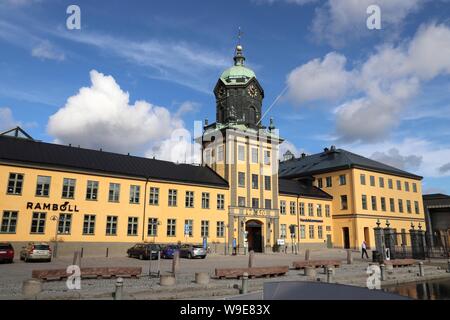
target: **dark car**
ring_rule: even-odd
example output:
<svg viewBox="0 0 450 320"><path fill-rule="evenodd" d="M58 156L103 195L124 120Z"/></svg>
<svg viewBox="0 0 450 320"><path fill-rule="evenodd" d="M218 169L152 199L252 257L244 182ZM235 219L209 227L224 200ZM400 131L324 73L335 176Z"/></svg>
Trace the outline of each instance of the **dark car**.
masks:
<svg viewBox="0 0 450 320"><path fill-rule="evenodd" d="M158 254L161 250L161 246L159 244L155 244L144 243L140 244L136 244L131 248L127 250L128 257L137 258L141 260L158 259Z"/></svg>
<svg viewBox="0 0 450 320"><path fill-rule="evenodd" d="M206 250L204 249L202 245L195 245L185 244L180 247L180 257L189 258L189 259L194 258L200 258L205 259L207 254Z"/></svg>
<svg viewBox="0 0 450 320"><path fill-rule="evenodd" d="M180 247L179 245L167 245L163 247L161 253L161 258L168 259L173 259L174 255L176 251L179 251Z"/></svg>
<svg viewBox="0 0 450 320"><path fill-rule="evenodd" d="M0 262L5 262L12 263L14 258L14 250L11 244L9 243L0 243Z"/></svg>

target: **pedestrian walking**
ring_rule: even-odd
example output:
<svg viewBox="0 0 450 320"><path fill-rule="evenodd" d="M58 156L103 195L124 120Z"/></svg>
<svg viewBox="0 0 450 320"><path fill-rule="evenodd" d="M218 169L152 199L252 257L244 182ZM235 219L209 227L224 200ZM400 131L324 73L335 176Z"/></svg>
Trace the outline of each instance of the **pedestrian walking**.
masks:
<svg viewBox="0 0 450 320"><path fill-rule="evenodd" d="M361 246L362 248L362 259L364 259L364 254L367 258L368 260L369 258L367 251L367 245L365 241L363 241Z"/></svg>

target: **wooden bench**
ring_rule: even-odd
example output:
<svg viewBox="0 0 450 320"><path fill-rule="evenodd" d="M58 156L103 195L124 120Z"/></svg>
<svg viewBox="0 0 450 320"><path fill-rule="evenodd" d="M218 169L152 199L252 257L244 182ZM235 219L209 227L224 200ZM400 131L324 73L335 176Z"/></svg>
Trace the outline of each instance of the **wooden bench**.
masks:
<svg viewBox="0 0 450 320"><path fill-rule="evenodd" d="M339 260L305 260L301 261L294 261L293 264L293 268L296 269L303 269L306 267L312 267L317 268L331 266L338 268L340 267L342 262Z"/></svg>
<svg viewBox="0 0 450 320"><path fill-rule="evenodd" d="M264 277L270 277L281 276L285 274L289 271L289 266L274 266L270 267L263 267L241 268L215 268L215 276L220 279L231 278L235 278L240 279L245 272L249 274L249 278Z"/></svg>
<svg viewBox="0 0 450 320"><path fill-rule="evenodd" d="M81 268L81 278L111 278L115 277L134 278L138 278L142 273L142 267L88 267L86 268ZM44 280L61 280L66 278L71 275L66 272L66 269L54 269L52 270L49 269L45 270L32 270L32 278Z"/></svg>
<svg viewBox="0 0 450 320"><path fill-rule="evenodd" d="M386 265L391 265L395 268L402 267L407 267L415 265L417 262L416 260L412 259L396 259L392 260L385 260L384 263Z"/></svg>

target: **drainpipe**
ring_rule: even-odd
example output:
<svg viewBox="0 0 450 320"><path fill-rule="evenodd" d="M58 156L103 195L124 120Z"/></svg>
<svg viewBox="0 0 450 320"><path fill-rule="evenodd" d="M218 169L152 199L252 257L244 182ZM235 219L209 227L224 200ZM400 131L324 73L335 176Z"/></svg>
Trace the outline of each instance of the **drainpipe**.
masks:
<svg viewBox="0 0 450 320"><path fill-rule="evenodd" d="M299 252L300 246L300 218L299 213L300 209L299 202L300 197L298 194L297 199L297 211L296 209L297 215L297 231L296 229L297 235L297 252Z"/></svg>
<svg viewBox="0 0 450 320"><path fill-rule="evenodd" d="M146 203L147 187L150 177L146 177L146 181L144 189L144 201L143 216L142 233L142 241L144 241L145 235L145 229L146 211Z"/></svg>

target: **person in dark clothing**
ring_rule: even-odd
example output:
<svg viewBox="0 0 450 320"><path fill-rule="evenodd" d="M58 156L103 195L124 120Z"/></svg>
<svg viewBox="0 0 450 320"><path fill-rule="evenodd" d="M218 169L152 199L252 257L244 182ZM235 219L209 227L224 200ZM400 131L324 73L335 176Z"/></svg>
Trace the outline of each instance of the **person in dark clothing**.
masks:
<svg viewBox="0 0 450 320"><path fill-rule="evenodd" d="M367 258L368 260L369 258L367 251L367 245L365 241L363 241L362 244L362 259L364 259L364 254Z"/></svg>

